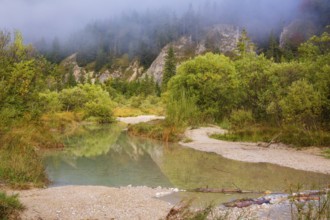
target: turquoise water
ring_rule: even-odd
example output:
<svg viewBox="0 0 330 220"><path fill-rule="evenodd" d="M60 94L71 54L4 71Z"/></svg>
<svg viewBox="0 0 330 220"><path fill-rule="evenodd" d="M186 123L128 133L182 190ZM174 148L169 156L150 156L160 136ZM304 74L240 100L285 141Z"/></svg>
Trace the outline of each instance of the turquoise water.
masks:
<svg viewBox="0 0 330 220"><path fill-rule="evenodd" d="M291 185L303 184L306 189L322 187L330 183L330 176L316 173L295 170L265 163L248 163L230 160L215 154L196 151L192 149L184 148L176 144L167 144L143 138L131 137L118 125L106 126L83 126L70 134L62 137L68 147L64 150L47 152L44 159L48 174L53 186L70 185L82 185L125 186L130 185L134 186L165 187L176 187L182 189L188 189L200 187L229 188L239 187L244 190L263 191L267 190L274 191L280 191L289 190Z"/></svg>

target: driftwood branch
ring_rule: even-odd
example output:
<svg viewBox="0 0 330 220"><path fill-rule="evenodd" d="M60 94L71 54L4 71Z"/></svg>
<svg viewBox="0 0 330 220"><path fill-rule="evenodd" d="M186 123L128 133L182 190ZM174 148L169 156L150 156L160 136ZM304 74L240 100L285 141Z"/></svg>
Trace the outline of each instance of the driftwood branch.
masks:
<svg viewBox="0 0 330 220"><path fill-rule="evenodd" d="M226 189L210 188L197 188L195 189L187 190L188 192L192 192L209 193L236 193L240 194L247 193L260 193L262 192L248 191L244 191L240 189Z"/></svg>
<svg viewBox="0 0 330 220"><path fill-rule="evenodd" d="M321 190L319 191L314 191L304 192L294 193L290 196L288 198L293 200L300 201L310 201L314 200L315 201L320 200L320 197L327 194L327 190Z"/></svg>
<svg viewBox="0 0 330 220"><path fill-rule="evenodd" d="M272 138L270 142L266 145L266 148L270 147L273 143L274 144L276 139L282 135L282 132L279 133L279 134Z"/></svg>
<svg viewBox="0 0 330 220"><path fill-rule="evenodd" d="M226 207L236 207L240 208L247 207L253 205L257 205L266 204L270 203L270 199L263 198L260 198L256 199L240 199L230 202L222 204Z"/></svg>

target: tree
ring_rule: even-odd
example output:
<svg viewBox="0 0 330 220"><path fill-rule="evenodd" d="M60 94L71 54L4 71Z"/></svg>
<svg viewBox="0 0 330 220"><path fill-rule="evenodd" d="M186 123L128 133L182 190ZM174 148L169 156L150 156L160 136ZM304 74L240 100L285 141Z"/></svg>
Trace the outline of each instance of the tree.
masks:
<svg viewBox="0 0 330 220"><path fill-rule="evenodd" d="M59 39L57 38L58 37L54 38L49 56L49 60L52 62L57 63L57 64L61 62L62 58L61 53L61 48Z"/></svg>
<svg viewBox="0 0 330 220"><path fill-rule="evenodd" d="M73 72L73 68L72 67L67 77L67 86L69 87L73 87L77 85L77 82L75 76Z"/></svg>
<svg viewBox="0 0 330 220"><path fill-rule="evenodd" d="M237 106L239 98L239 83L234 64L229 58L223 55L219 55L208 53L205 55L196 57L196 58L183 63L178 69L178 73L168 84L168 103L176 103L169 100L177 100L179 103L182 99L181 94L185 95L186 99L194 100L197 107L201 112L203 116L206 120L220 120L229 115L233 108Z"/></svg>
<svg viewBox="0 0 330 220"><path fill-rule="evenodd" d="M38 93L42 91L47 87L46 78L52 71L52 67L46 60L35 55L33 48L30 46L25 46L23 42L23 38L20 32L17 31L13 42L9 41L8 34L1 33L0 36L1 45L0 52L0 124L6 126L10 126L11 122L22 118L29 119L35 118L40 115L41 111L38 105Z"/></svg>
<svg viewBox="0 0 330 220"><path fill-rule="evenodd" d="M279 43L275 36L273 32L272 31L269 37L269 43L268 48L266 52L267 58L272 59L277 63L281 61L281 51L279 47Z"/></svg>
<svg viewBox="0 0 330 220"><path fill-rule="evenodd" d="M255 46L252 42L248 36L247 31L244 29L243 29L239 38L237 45L237 51L240 56L244 56L248 54L256 52L255 51Z"/></svg>
<svg viewBox="0 0 330 220"><path fill-rule="evenodd" d="M172 46L171 45L168 49L165 59L165 63L164 67L162 83L162 90L165 91L167 90L167 85L169 81L176 73L176 60L174 50Z"/></svg>
<svg viewBox="0 0 330 220"><path fill-rule="evenodd" d="M293 83L289 88L288 95L281 100L280 105L283 112L283 116L286 123L292 123L305 128L309 129L314 128L314 129L319 127L318 119L320 115L321 109L321 97L319 93L305 80L300 80Z"/></svg>

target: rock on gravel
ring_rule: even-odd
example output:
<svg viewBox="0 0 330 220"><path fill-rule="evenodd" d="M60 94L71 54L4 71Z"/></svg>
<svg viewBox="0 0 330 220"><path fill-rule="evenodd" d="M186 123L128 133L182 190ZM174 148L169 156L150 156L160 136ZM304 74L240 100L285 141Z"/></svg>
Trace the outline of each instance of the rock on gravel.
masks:
<svg viewBox="0 0 330 220"><path fill-rule="evenodd" d="M173 205L155 198L156 193L170 192L170 190L158 188L154 189L146 187L130 187L114 188L98 186L66 186L64 187L59 187L43 189L37 189L15 192L19 194L20 201L25 205L26 209L22 214L22 219L68 219L72 220L77 219L151 219L159 219L164 218Z"/></svg>

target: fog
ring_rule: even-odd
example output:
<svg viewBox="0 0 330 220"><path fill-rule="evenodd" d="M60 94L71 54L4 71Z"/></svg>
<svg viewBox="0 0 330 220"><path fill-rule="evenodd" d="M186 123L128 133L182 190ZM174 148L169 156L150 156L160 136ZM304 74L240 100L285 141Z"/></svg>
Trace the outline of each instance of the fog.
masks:
<svg viewBox="0 0 330 220"><path fill-rule="evenodd" d="M29 41L43 37L48 38L53 38L54 36L65 37L71 33L84 27L87 23L99 20L112 18L119 15L125 11L140 11L149 9L150 10L157 8L172 8L176 10L181 10L184 5L188 5L188 2L199 2L197 1L179 0L181 1L173 0L159 1L151 0L91 0L0 0L0 28L10 31L17 29L23 32L24 36Z"/></svg>
<svg viewBox="0 0 330 220"><path fill-rule="evenodd" d="M219 19L225 23L233 23L251 29L257 30L266 28L269 29L276 29L279 25L286 22L299 11L298 5L303 0L218 0L214 1L206 0L123 0L120 1L116 0L0 0L0 29L5 29L9 31L16 29L22 31L24 36L27 41L33 41L43 37L52 39L56 36L61 38L69 36L72 33L82 28L89 23L101 20L110 19L120 15L124 12L136 11L141 12L158 9L171 10L179 14L185 12L189 7L193 7L197 11L209 4L217 4L217 12L205 16L211 16L207 19Z"/></svg>

